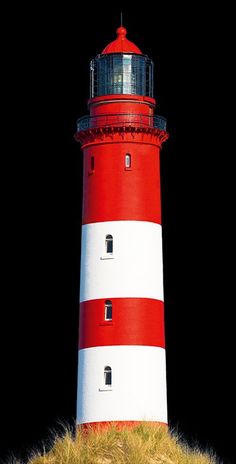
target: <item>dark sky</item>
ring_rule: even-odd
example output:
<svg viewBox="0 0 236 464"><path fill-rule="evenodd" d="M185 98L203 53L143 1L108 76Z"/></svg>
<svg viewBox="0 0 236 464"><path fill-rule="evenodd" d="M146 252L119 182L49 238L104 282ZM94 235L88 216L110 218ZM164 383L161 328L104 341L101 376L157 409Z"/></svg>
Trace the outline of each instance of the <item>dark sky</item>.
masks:
<svg viewBox="0 0 236 464"><path fill-rule="evenodd" d="M234 463L233 430L230 426L234 406L233 371L234 323L235 300L232 267L234 203L234 188L233 149L226 148L227 132L227 118L222 108L227 86L223 81L225 52L220 31L225 22L220 11L205 11L204 3L192 2L189 6L156 1L157 12L153 12L151 3L138 7L101 3L95 7L91 4L81 7L80 2L69 2L60 6L58 1L53 9L39 5L20 7L22 22L15 7L11 17L9 35L14 30L14 42L8 57L11 68L9 102L11 131L7 143L7 154L2 156L3 209L2 214L5 234L3 244L4 261L3 314L7 316L2 333L6 336L1 353L3 358L1 380L3 389L1 412L1 448L3 459L12 452L25 458L29 449L40 447L60 422L72 423L75 415L77 361L77 345L82 176L82 152L73 139L77 118L86 114L89 88L89 61L114 38L121 8L128 37L155 61L155 95L158 104L156 112L167 118L170 136L161 153L164 266L169 419L171 426L175 428L190 442L215 449L224 464Z"/></svg>

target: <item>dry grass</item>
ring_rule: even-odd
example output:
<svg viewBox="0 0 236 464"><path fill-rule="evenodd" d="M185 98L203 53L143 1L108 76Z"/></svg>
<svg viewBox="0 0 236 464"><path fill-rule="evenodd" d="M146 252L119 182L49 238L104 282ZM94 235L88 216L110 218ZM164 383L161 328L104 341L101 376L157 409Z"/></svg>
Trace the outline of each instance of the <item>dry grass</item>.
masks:
<svg viewBox="0 0 236 464"><path fill-rule="evenodd" d="M156 426L143 423L132 429L127 428L120 430L113 426L104 431L94 431L91 429L87 435L78 430L75 440L68 430L62 438L57 437L52 448L49 452L42 455L35 455L29 460L28 464L216 464L216 457L202 453L199 449L191 449L185 444L175 435L169 433L167 429L162 426Z"/></svg>

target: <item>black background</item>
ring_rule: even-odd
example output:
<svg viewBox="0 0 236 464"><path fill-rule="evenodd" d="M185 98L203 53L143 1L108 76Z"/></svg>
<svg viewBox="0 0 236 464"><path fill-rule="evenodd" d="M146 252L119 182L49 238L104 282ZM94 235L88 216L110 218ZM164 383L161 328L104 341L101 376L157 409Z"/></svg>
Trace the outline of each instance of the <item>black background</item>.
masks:
<svg viewBox="0 0 236 464"><path fill-rule="evenodd" d="M170 140L165 143L161 156L163 239L169 421L191 443L214 449L225 464L234 463L232 418L234 403L234 393L232 375L234 364L234 281L233 256L234 184L233 149L226 146L228 135L228 116L222 109L228 84L222 81L226 71L224 63L225 48L222 44L222 27L227 26L220 10L206 11L204 6L194 2L188 5L156 2L142 7L118 4L82 5L77 2L48 7L39 4L12 9L5 43L10 46L7 58L10 69L7 96L10 128L6 146L2 153L2 232L2 251L5 256L3 271L2 312L7 321L2 325L2 334L1 401L1 449L4 462L12 453L24 459L33 448L41 448L61 422L73 424L75 415L76 385L82 177L82 152L73 139L77 118L86 114L89 89L89 61L115 38L121 8L129 38L155 61L155 96L157 100L157 113L167 117Z"/></svg>

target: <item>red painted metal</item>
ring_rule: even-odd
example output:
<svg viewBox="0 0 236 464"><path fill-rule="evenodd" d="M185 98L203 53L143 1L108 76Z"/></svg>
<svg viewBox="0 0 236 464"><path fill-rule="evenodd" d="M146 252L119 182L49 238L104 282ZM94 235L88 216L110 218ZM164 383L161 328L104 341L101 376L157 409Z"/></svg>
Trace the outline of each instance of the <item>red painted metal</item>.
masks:
<svg viewBox="0 0 236 464"><path fill-rule="evenodd" d="M88 105L90 109L90 114L92 116L104 113L107 114L112 113L117 114L121 113L137 114L139 113L144 114L153 115L153 110L155 107L156 102L154 98L143 96L124 94L118 94L112 95L101 96L93 98L88 101Z"/></svg>
<svg viewBox="0 0 236 464"><path fill-rule="evenodd" d="M109 298L112 302L112 321L105 321L105 299L92 300L84 302L80 304L79 349L97 346L124 345L140 345L165 347L164 324L164 302L146 298Z"/></svg>
<svg viewBox="0 0 236 464"><path fill-rule="evenodd" d="M84 178L83 201L83 216L82 220L83 224L106 221L125 220L134 220L149 221L161 224L161 213L160 184L159 151L155 145L150 145L143 143L143 134L141 133L138 138L137 133L134 141L128 142L124 140L120 143L106 143L90 145L84 149ZM125 156L127 152L131 155L131 169L125 169ZM91 173L91 157L94 156L94 171Z"/></svg>
<svg viewBox="0 0 236 464"><path fill-rule="evenodd" d="M117 38L106 46L102 52L102 54L117 53L129 53L142 54L141 50L132 42L130 41L126 38L127 30L122 26L117 29Z"/></svg>

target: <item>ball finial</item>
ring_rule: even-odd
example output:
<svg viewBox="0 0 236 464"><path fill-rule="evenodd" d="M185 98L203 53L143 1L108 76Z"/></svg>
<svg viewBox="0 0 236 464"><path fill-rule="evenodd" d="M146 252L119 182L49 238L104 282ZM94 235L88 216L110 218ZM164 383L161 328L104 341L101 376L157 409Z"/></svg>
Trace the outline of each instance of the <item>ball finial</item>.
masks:
<svg viewBox="0 0 236 464"><path fill-rule="evenodd" d="M125 38L127 33L127 31L125 27L121 26L117 29L116 33L117 31L117 38Z"/></svg>

